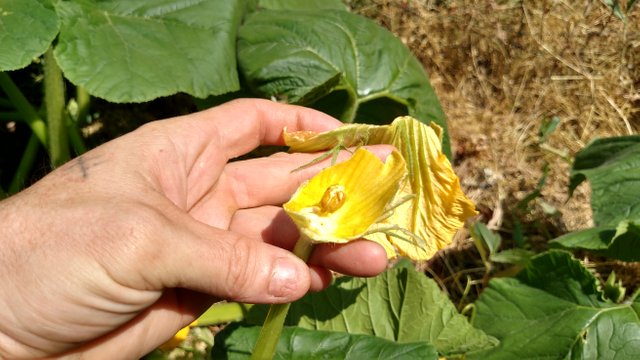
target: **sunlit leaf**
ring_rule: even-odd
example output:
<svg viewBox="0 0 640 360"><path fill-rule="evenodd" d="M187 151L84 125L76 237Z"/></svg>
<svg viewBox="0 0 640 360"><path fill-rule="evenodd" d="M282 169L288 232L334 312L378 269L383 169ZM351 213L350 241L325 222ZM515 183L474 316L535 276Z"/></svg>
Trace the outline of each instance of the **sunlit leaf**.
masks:
<svg viewBox="0 0 640 360"><path fill-rule="evenodd" d="M404 343L410 343L424 341L433 344L441 356L453 356L488 348L497 344L496 340L471 326L465 317L457 312L455 307L434 281L417 272L411 267L396 267L374 278L358 278L340 277L330 288L318 293L309 293L302 300L292 303L286 323L310 329L372 335L386 339ZM253 323L261 323L261 317L267 309L263 307L257 306L251 309L248 319Z"/></svg>
<svg viewBox="0 0 640 360"><path fill-rule="evenodd" d="M49 0L2 0L0 4L0 71L15 70L25 67L31 63L33 59L43 54L48 48L58 33L59 24L57 15Z"/></svg>
<svg viewBox="0 0 640 360"><path fill-rule="evenodd" d="M406 343L398 343L373 336L323 331L314 331L296 327L287 327L283 331L277 346L274 359L298 359L302 360L313 359L343 359L347 360L374 359L396 359L437 360L437 354L434 348L426 342ZM212 355L214 359L227 359L232 360L249 359L255 342L259 334L260 327L238 327L234 326L217 336Z"/></svg>
<svg viewBox="0 0 640 360"><path fill-rule="evenodd" d="M604 300L596 279L582 264L566 252L553 251L536 256L516 279L493 279L476 304L477 311L474 324L500 340L500 344L493 349L469 355L467 359L513 359L516 353L518 359L635 359L640 352L640 303L617 304Z"/></svg>
<svg viewBox="0 0 640 360"><path fill-rule="evenodd" d="M584 230L572 232L559 237L551 241L549 245L561 247L567 249L578 249L587 250L609 258L625 261L640 261L640 226L635 222L624 220L619 223L617 227L611 226L605 226L590 228Z"/></svg>
<svg viewBox="0 0 640 360"><path fill-rule="evenodd" d="M347 9L344 3L340 0L259 0L259 6L266 9L271 9L290 10L294 9L299 10L307 10L330 9L346 10Z"/></svg>
<svg viewBox="0 0 640 360"><path fill-rule="evenodd" d="M93 95L115 102L140 102L184 91L199 98L239 90L239 83L236 68L235 44L236 32L245 8L244 1L200 0L155 0L143 1L114 0L102 1L78 0L56 2L56 8L62 21L59 40L55 50L56 57L67 78L75 84L83 86Z"/></svg>
<svg viewBox="0 0 640 360"><path fill-rule="evenodd" d="M570 192L574 191L577 186L585 180L588 180L592 189L591 199L594 221L597 226L617 226L620 221L640 219L640 136L623 136L596 140L579 152L576 156L571 173L570 184Z"/></svg>
<svg viewBox="0 0 640 360"><path fill-rule="evenodd" d="M318 108L346 122L388 124L396 115L411 115L425 123L434 122L446 129L445 116L422 66L404 45L388 31L366 18L341 10L305 11L273 11L265 10L251 15L239 30L238 55L241 71L251 87L263 96ZM396 109L392 112L372 110L363 104L374 104L380 101L385 104L384 109ZM444 154L450 154L448 137L445 133L443 137ZM362 105L366 111L359 113Z"/></svg>

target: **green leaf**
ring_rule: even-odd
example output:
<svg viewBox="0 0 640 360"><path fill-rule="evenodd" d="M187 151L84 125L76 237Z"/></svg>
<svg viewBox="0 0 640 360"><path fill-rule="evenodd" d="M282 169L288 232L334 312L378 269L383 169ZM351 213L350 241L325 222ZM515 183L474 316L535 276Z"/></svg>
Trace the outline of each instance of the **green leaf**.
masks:
<svg viewBox="0 0 640 360"><path fill-rule="evenodd" d="M490 259L491 261L499 263L513 264L524 265L528 263L530 259L535 253L529 250L518 248L512 249L506 249L497 253L491 254Z"/></svg>
<svg viewBox="0 0 640 360"><path fill-rule="evenodd" d="M571 194L581 182L588 179L592 187L591 204L593 211L594 222L598 226L606 225L615 226L622 220L640 218L640 176L640 135L600 139L595 141L586 147L577 154L571 173L569 190Z"/></svg>
<svg viewBox="0 0 640 360"><path fill-rule="evenodd" d="M149 0L144 2L123 0L93 1L89 0L57 1L56 8L62 21L58 45L55 50L56 57L67 78L75 84L85 87L91 94L115 102L140 102L180 92L185 92L200 98L238 90L239 84L236 66L235 46L236 30L245 9L244 1L175 0Z"/></svg>
<svg viewBox="0 0 640 360"><path fill-rule="evenodd" d="M274 359L346 359L356 360L365 359L412 359L421 360L438 359L437 353L433 347L425 342L406 343L402 344L368 335L356 335L338 332L316 331L295 327L286 327L278 343ZM260 326L246 327L231 326L217 335L212 354L213 359L228 359L232 360L249 359L260 330Z"/></svg>
<svg viewBox="0 0 640 360"><path fill-rule="evenodd" d="M344 277L338 278L333 285L323 292L309 294L293 304L290 309L287 324L310 329L372 335L389 340L405 343L425 341L433 345L442 356L452 356L490 347L496 344L495 339L472 327L464 316L459 314L446 295L442 292L434 281L417 272L412 268L403 267L389 270L374 278L369 279Z"/></svg>
<svg viewBox="0 0 640 360"><path fill-rule="evenodd" d="M621 20L626 20L625 14L623 12L620 6L619 0L603 0L604 4L608 6L611 10L613 14Z"/></svg>
<svg viewBox="0 0 640 360"><path fill-rule="evenodd" d="M527 267L518 274L517 278L528 285L545 291L559 298L578 304L586 306L598 306L601 302L602 294L598 288L598 282L594 275L588 270L577 260L572 257L570 253L557 250L553 250L531 258Z"/></svg>
<svg viewBox="0 0 640 360"><path fill-rule="evenodd" d="M492 255L497 252L502 240L499 234L492 231L484 224L480 222L475 222L471 230L471 234L474 239L480 241L483 247L486 247L489 251L489 255Z"/></svg>
<svg viewBox="0 0 640 360"><path fill-rule="evenodd" d="M51 1L43 0L2 0L0 4L0 71L16 70L25 67L31 63L33 59L43 54L48 48L58 33L59 27L58 17L51 5Z"/></svg>
<svg viewBox="0 0 640 360"><path fill-rule="evenodd" d="M539 131L540 143L543 143L547 141L550 136L556 129L560 122L560 118L556 116L554 116L550 119L544 119L542 123Z"/></svg>
<svg viewBox="0 0 640 360"><path fill-rule="evenodd" d="M248 17L239 32L238 55L241 72L252 89L262 96L318 108L346 122L388 124L399 114L408 114L426 123L434 121L446 130L446 119L436 95L421 64L400 41L385 29L368 19L345 11L333 10L293 11L276 11L266 10L257 12ZM448 137L444 136L443 142L445 153L450 154ZM380 112L381 108L393 110Z"/></svg>
<svg viewBox="0 0 640 360"><path fill-rule="evenodd" d="M640 261L640 226L635 222L623 220L616 227L610 226L602 226L569 233L550 241L550 245L568 249L580 249L587 250L606 257L626 261Z"/></svg>
<svg viewBox="0 0 640 360"><path fill-rule="evenodd" d="M617 304L599 299L600 295L593 275L568 253L553 251L536 256L527 268L515 279L494 279L476 302L476 312L475 325L499 339L500 343L497 347L467 356L468 359L512 359L516 357L522 359L635 359L640 352L640 306L636 304Z"/></svg>
<svg viewBox="0 0 640 360"><path fill-rule="evenodd" d="M283 10L310 10L327 9L346 10L347 8L341 0L259 0L259 6L266 9Z"/></svg>
<svg viewBox="0 0 640 360"><path fill-rule="evenodd" d="M621 280L618 280L616 276L615 271L612 271L609 275L603 287L603 291L607 299L609 299L615 303L619 303L623 301L626 293L626 288L623 284Z"/></svg>

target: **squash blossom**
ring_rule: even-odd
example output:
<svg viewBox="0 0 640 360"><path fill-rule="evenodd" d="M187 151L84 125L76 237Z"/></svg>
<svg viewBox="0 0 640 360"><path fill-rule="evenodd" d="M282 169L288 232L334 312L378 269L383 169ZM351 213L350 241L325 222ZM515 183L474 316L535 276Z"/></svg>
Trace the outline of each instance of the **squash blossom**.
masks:
<svg viewBox="0 0 640 360"><path fill-rule="evenodd" d="M164 351L170 351L174 349L180 345L187 337L191 328L192 327L197 326L197 320L194 320L192 323L179 330L173 337L161 345L159 348Z"/></svg>
<svg viewBox="0 0 640 360"><path fill-rule="evenodd" d="M346 147L377 144L392 144L400 151L403 161L393 159L394 163L406 162L406 169L409 181L402 183L395 201L400 204L400 199L408 199L394 209L391 215L375 224L365 237L384 246L390 259L399 255L416 260L428 260L440 249L451 243L456 231L464 225L465 220L477 214L474 204L462 192L459 182L447 157L443 154L441 145L442 129L433 122L428 126L408 116L396 118L390 125L381 126L361 124L348 124L334 130L322 133L314 133L309 131L288 133L285 128L283 137L291 152L316 152ZM385 181L378 181L381 176L375 174L357 178L361 181L358 188L372 182L379 186ZM368 200L365 204L370 204L378 194L365 194L361 195ZM296 222L303 232L318 232L317 228L313 230L306 230L303 223ZM348 218L358 219L362 215L353 210ZM323 194L314 193L314 201L319 201ZM327 221L321 228L338 225ZM333 230L334 234L349 230ZM350 224L358 220L351 220ZM344 215L344 210L339 214Z"/></svg>
<svg viewBox="0 0 640 360"><path fill-rule="evenodd" d="M399 190L400 182L407 174L405 162L399 152L395 151L383 162L371 152L360 147L349 160L327 168L299 187L289 202L283 205L284 210L293 220L301 232L301 241L309 240L313 243L344 243L361 237L386 213L389 204Z"/></svg>

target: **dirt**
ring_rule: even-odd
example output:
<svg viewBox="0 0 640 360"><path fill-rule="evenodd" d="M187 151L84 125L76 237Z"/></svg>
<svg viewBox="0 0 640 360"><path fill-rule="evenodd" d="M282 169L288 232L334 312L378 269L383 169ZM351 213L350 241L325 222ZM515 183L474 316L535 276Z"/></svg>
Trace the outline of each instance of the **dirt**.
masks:
<svg viewBox="0 0 640 360"><path fill-rule="evenodd" d="M570 199L567 190L572 158L581 148L597 137L636 134L640 125L640 10L636 8L628 14L626 22L614 16L608 7L597 1L572 2L544 0L532 2L508 1L411 1L370 0L349 2L354 11L371 18L397 35L423 63L447 115L453 147L455 168L467 195L475 201L481 214L479 219L502 236L505 247L516 243L535 250L544 249L548 240L570 231L586 228L592 225L588 185L582 184ZM426 270L463 305L481 290L486 281L486 272L468 232L461 231L452 245L429 263ZM623 277L623 282L635 288L640 270L638 266L613 262L602 263L585 255L583 259L604 277L613 269ZM561 122L544 142L540 136L541 125L555 117ZM535 191L547 167L548 174L540 195L523 207L518 204Z"/></svg>

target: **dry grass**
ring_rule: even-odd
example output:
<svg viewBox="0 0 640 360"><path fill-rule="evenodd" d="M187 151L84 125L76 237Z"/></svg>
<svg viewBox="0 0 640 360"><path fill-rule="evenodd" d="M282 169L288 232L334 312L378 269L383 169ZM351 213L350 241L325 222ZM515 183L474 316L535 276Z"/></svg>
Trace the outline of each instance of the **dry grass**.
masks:
<svg viewBox="0 0 640 360"><path fill-rule="evenodd" d="M484 221L507 237L517 237L517 225L522 224L529 241L534 247L555 236L591 225L588 186L581 186L571 199L567 200L567 186L571 160L576 152L596 137L636 134L640 128L640 10L631 11L626 24L611 14L610 10L599 1L580 1L542 0L533 2L456 0L450 1L411 1L372 0L350 2L356 12L374 19L400 37L423 63L448 117L457 170L466 191L477 203ZM446 251L446 255L431 264L434 276L464 297L470 286L481 288L484 269L476 257L465 254L474 251L468 236L462 233L454 246ZM534 190L546 162L550 171L541 195L527 211L518 210L514 205ZM544 144L540 143L539 130L543 121L555 116L562 120L557 129ZM556 209L556 214L549 214L549 209Z"/></svg>

